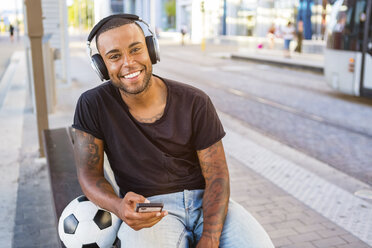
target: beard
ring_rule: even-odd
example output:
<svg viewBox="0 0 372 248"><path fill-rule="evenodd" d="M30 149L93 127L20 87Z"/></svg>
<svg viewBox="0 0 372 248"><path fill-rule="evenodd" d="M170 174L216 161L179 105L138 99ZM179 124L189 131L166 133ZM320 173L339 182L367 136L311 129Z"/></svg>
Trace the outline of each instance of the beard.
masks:
<svg viewBox="0 0 372 248"><path fill-rule="evenodd" d="M125 94L132 95L136 95L141 93L148 89L150 85L150 80L152 73L152 69L151 67L148 71L146 66L143 70L145 74L143 79L141 83L136 87L134 88L129 86L122 82L116 77L111 77L111 80L112 84Z"/></svg>

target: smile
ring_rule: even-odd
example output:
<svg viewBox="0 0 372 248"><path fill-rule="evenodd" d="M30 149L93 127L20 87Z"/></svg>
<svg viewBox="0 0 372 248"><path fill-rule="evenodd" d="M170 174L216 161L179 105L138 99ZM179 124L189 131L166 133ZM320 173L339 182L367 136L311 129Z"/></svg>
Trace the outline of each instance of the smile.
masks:
<svg viewBox="0 0 372 248"><path fill-rule="evenodd" d="M131 79L137 76L142 72L140 71L139 71L125 75L124 76L125 79Z"/></svg>

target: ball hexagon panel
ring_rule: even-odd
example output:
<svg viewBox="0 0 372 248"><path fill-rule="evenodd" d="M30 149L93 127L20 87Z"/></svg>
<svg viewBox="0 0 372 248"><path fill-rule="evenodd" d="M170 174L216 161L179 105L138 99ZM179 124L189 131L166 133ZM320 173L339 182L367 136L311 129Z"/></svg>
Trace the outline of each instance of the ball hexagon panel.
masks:
<svg viewBox="0 0 372 248"><path fill-rule="evenodd" d="M83 201L85 202L80 202L76 207L74 211L75 218L76 217L79 221L80 222L85 221L89 221L93 220L93 219L96 214L98 210L98 208L96 205L89 201Z"/></svg>
<svg viewBox="0 0 372 248"><path fill-rule="evenodd" d="M64 233L69 234L74 234L76 230L79 223L79 222L74 215L75 214L71 214L65 218L63 222L63 227Z"/></svg>
<svg viewBox="0 0 372 248"><path fill-rule="evenodd" d="M75 236L83 243L81 244L86 244L95 243L97 238L100 234L100 230L97 225L93 224L95 223L91 221L84 221L79 223L78 227L75 233Z"/></svg>
<svg viewBox="0 0 372 248"><path fill-rule="evenodd" d="M94 221L101 230L102 230L111 226L112 224L111 213L108 212L100 209L100 211L99 209L93 219Z"/></svg>

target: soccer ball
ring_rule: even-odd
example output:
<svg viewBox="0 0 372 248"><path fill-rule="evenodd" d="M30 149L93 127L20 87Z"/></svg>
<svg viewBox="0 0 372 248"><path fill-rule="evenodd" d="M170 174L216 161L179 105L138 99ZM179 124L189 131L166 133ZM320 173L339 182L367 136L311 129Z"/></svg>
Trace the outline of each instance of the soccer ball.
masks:
<svg viewBox="0 0 372 248"><path fill-rule="evenodd" d="M122 221L113 214L100 208L88 200L86 196L82 195L70 202L63 211L60 217L58 227L59 236L63 243L68 248L77 248L92 247L101 248L112 247L112 246L116 239L118 230Z"/></svg>

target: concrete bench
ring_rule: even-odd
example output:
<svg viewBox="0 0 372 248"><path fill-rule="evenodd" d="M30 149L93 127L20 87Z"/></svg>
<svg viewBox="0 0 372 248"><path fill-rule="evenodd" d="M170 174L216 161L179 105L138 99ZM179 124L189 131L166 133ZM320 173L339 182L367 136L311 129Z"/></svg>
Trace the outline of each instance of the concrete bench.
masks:
<svg viewBox="0 0 372 248"><path fill-rule="evenodd" d="M77 176L73 149L74 139L72 128L68 127L64 128L43 130L43 139L44 149L46 156L47 164L52 192L56 221L56 230L58 233L58 221L64 209L72 200L81 195L83 195ZM112 172L105 156L105 177L113 186L116 192L119 192ZM65 247L62 242L58 238L59 247Z"/></svg>

